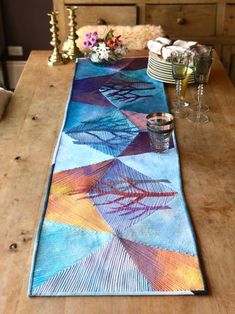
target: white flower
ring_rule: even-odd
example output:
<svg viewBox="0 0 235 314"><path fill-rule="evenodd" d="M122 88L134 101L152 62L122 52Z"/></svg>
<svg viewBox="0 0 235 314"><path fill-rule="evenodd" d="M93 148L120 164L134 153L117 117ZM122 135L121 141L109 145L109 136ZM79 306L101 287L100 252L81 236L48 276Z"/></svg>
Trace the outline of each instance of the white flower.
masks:
<svg viewBox="0 0 235 314"><path fill-rule="evenodd" d="M100 61L99 58L99 57L98 53L94 52L95 53L91 53L90 58L92 62L97 63Z"/></svg>
<svg viewBox="0 0 235 314"><path fill-rule="evenodd" d="M115 50L114 51L115 54L121 54L122 55L126 53L126 48L123 46L117 46Z"/></svg>
<svg viewBox="0 0 235 314"><path fill-rule="evenodd" d="M92 50L93 51L97 54L99 59L103 59L108 61L109 57L110 48L105 45L105 43L98 43L98 45L93 47Z"/></svg>

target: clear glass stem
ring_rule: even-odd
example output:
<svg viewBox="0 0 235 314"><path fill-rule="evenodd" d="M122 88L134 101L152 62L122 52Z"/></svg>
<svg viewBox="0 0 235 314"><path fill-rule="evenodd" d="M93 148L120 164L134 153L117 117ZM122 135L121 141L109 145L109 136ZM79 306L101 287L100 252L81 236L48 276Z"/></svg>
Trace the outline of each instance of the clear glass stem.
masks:
<svg viewBox="0 0 235 314"><path fill-rule="evenodd" d="M176 102L176 112L179 112L180 110L181 99L181 95L182 81L180 80L176 80L176 97L177 95Z"/></svg>
<svg viewBox="0 0 235 314"><path fill-rule="evenodd" d="M199 84L198 87L197 93L198 103L197 118L199 119L200 117L202 105L203 95L204 91L204 87L203 84Z"/></svg>

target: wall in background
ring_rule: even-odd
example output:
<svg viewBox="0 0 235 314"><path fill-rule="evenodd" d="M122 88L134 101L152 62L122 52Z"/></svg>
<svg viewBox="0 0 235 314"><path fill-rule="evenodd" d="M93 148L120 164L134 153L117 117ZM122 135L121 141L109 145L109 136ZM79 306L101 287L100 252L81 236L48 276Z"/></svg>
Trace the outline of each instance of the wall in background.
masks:
<svg viewBox="0 0 235 314"><path fill-rule="evenodd" d="M4 52L5 43L3 28L3 19L2 4L0 0L0 58Z"/></svg>
<svg viewBox="0 0 235 314"><path fill-rule="evenodd" d="M50 43L49 18L47 15L48 12L52 11L53 5L51 0L0 0L2 5L2 10L3 20L5 35L5 46L23 46L23 56L20 57L16 56L12 57L8 56L6 50L6 58L9 60L26 60L31 50L38 50L51 49Z"/></svg>

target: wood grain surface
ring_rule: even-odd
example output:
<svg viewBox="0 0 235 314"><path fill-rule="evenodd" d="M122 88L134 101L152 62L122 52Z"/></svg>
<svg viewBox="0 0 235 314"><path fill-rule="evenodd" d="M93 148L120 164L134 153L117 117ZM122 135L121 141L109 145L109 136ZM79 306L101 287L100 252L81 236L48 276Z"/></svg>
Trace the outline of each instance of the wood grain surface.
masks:
<svg viewBox="0 0 235 314"><path fill-rule="evenodd" d="M51 67L47 65L48 52L32 52L4 118L0 123L0 264L0 314L55 314L94 314L148 314L152 313L167 314L186 314L190 313L201 314L235 313L235 204L234 200L235 172L235 129L234 125L235 109L235 90L217 57L214 61L210 79L206 87L206 95L209 100L210 108L209 114L211 122L206 125L196 125L185 120L177 120L176 125L177 138L181 160L183 182L185 195L196 232L209 289L209 296L174 296L64 297L27 297L27 291L32 257L33 245L47 183L52 156L63 119L65 107L72 81L74 67L72 63L63 66ZM187 96L189 101L193 102L196 86L189 86ZM166 90L170 101L174 96L174 86L167 86ZM13 251L8 248L14 242L18 247Z"/></svg>

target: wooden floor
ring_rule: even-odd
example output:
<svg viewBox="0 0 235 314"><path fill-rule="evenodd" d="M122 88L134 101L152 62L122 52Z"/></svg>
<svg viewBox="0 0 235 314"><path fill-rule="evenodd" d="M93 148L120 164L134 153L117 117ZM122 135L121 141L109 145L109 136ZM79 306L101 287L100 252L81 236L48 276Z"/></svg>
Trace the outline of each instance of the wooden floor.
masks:
<svg viewBox="0 0 235 314"><path fill-rule="evenodd" d="M209 289L209 296L184 296L86 297L42 297L28 298L27 292L34 238L38 224L52 156L64 115L64 110L72 80L74 65L70 64L63 66L47 67L48 52L32 52L4 118L0 123L0 282L0 314L64 313L69 314L77 313L86 314L148 314L152 313L179 314L197 313L202 314L235 313L235 203L234 198L235 176L235 90L225 73L220 62L216 59L213 66L210 81L206 87L207 95L210 99L210 123L203 126L193 124L185 120L177 121L176 129L182 167L182 172L185 194L196 231ZM192 100L195 93L195 87L191 86L187 96ZM170 100L174 92L173 85L166 89ZM10 251L9 246L16 242L17 248Z"/></svg>

